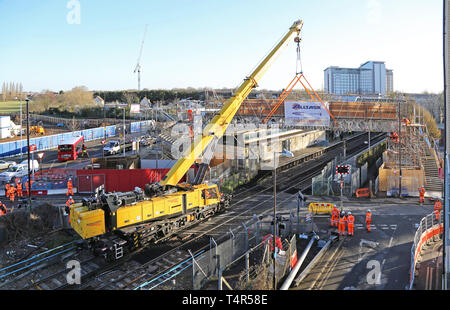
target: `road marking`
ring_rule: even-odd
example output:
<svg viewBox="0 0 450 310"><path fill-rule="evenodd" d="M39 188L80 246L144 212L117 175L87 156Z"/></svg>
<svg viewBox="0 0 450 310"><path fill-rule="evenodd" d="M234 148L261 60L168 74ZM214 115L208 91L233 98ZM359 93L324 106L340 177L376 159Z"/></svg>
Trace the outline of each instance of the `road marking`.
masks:
<svg viewBox="0 0 450 310"><path fill-rule="evenodd" d="M397 225L390 225L391 229L393 229L394 230L390 239L388 246L388 251L391 247L394 239L395 230L396 232ZM381 265L380 270L380 284L381 282L381 278L383 269L386 259L384 258ZM383 286L382 289L384 286L383 284Z"/></svg>
<svg viewBox="0 0 450 310"><path fill-rule="evenodd" d="M388 248L389 247L390 248L392 244L393 240L393 235L390 240Z"/></svg>

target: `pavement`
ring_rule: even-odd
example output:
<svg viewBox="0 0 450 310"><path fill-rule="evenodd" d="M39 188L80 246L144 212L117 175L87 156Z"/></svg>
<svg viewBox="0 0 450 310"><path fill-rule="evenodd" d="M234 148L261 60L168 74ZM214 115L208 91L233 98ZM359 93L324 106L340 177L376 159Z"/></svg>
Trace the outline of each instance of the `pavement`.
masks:
<svg viewBox="0 0 450 310"><path fill-rule="evenodd" d="M414 281L413 290L441 290L442 288L443 257L442 256L443 243L441 239L440 241L431 243L431 244L422 248L421 254L421 258L420 262L416 266L416 275Z"/></svg>

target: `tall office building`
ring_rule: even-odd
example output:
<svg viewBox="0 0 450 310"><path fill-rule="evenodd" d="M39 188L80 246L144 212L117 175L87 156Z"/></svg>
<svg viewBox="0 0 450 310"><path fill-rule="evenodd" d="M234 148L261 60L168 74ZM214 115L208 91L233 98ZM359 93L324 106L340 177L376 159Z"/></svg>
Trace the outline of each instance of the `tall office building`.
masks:
<svg viewBox="0 0 450 310"><path fill-rule="evenodd" d="M324 70L324 89L326 93L339 95L350 94L373 95L386 95L387 92L393 91L393 71L385 68L385 62L369 61L360 66L359 68L343 68L332 66Z"/></svg>

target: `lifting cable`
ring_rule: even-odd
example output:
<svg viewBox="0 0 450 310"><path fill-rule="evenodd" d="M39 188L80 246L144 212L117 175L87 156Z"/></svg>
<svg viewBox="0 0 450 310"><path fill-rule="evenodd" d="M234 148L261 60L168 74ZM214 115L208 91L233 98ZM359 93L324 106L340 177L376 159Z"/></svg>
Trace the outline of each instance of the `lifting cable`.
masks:
<svg viewBox="0 0 450 310"><path fill-rule="evenodd" d="M300 75L303 74L302 64L301 57L301 52L300 45L301 39L300 37L296 37L294 40L297 44L297 51L296 68L296 75ZM300 72L299 70L300 67Z"/></svg>

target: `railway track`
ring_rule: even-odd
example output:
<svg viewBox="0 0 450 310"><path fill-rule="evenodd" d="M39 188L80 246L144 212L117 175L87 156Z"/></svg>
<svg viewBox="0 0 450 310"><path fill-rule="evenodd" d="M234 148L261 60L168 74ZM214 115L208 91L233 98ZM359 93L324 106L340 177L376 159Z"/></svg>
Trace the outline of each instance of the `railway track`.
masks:
<svg viewBox="0 0 450 310"><path fill-rule="evenodd" d="M1 269L0 270L0 282L0 288L14 283L33 273L57 264L74 256L78 252L77 240L76 240L42 252L21 260Z"/></svg>
<svg viewBox="0 0 450 310"><path fill-rule="evenodd" d="M212 228L203 232L197 237L179 246L156 258L136 269L128 272L98 289L154 289L163 284L169 281L192 265L192 257L209 248L209 239L205 240L206 245L200 249L193 253L188 249L192 242L204 237L223 226L234 225L239 226L242 221L242 216L254 214L261 206L271 205L272 197L265 200L249 208L244 203L250 196L233 203L233 210L237 215L219 223L212 223ZM318 175L323 167L335 154L331 153L325 158L320 160L307 171L295 176L289 175L284 178L279 180L280 184L284 181L289 180L290 185L285 187L282 191L277 194L277 199L293 191L289 196L278 203L282 204L292 200L296 195L298 189L304 190L311 186L311 180L314 176ZM349 157L361 151L360 136L349 149ZM259 215L264 216L273 211L271 207L265 210L259 210ZM261 186L260 185L256 185L246 189L245 194ZM379 135L370 140L377 142L383 135ZM260 193L273 189L273 186L260 191ZM151 272L148 272L148 266L151 266ZM320 168L319 172L316 170Z"/></svg>
<svg viewBox="0 0 450 310"><path fill-rule="evenodd" d="M232 215L219 223L215 223L214 218L210 219L212 223L211 227L200 234L190 233L188 228L185 239L176 237L164 244L151 246L133 253L119 261L109 264L105 264L93 257L80 262L82 284L78 286L68 285L65 276L68 271L65 267L50 275L26 285L22 289L40 289L44 290L73 289L153 289L165 283L189 267L193 257L209 247L209 234L223 227L234 225L238 226L243 222L242 218L246 216L250 217L254 214L265 215L273 210L263 207L271 204L273 197L253 205L249 209L248 202L255 193L261 194L265 192L272 193L273 185L265 186L259 183L246 187L234 195L232 205ZM311 185L311 179L320 174L324 166L341 152L340 148L335 145L323 155L280 174L277 184L279 204L290 201L295 197L298 190L306 191ZM347 140L347 156L352 156L365 148L363 141L367 135L363 134ZM143 264L131 264L139 254L145 257ZM371 138L371 142L376 143L386 135L382 134ZM129 264L130 268L123 268L123 264ZM47 261L46 257L41 257L41 262ZM286 194L290 194L287 198L280 200ZM271 175L270 170L266 176ZM197 226L204 224L200 222Z"/></svg>

